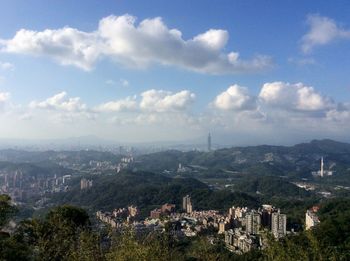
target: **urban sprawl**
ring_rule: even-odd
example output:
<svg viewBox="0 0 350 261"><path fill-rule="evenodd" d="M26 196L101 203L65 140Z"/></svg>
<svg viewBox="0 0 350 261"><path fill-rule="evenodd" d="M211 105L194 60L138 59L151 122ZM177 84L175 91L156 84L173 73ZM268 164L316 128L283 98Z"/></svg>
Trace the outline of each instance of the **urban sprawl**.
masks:
<svg viewBox="0 0 350 261"><path fill-rule="evenodd" d="M173 236L178 237L194 237L202 233L207 233L209 241L213 243L218 240L224 240L227 249L238 254L245 253L253 249L264 249L267 245L267 235L271 234L277 240L295 231L287 231L287 216L271 205L264 204L260 209L250 209L247 207L232 207L228 209L227 213L221 213L216 210L194 210L190 195L185 195L183 199L181 211L176 211L176 205L167 203L151 211L149 217L143 220L138 219L139 209L135 206L129 206L125 208L116 209L111 212L96 211L96 216L98 220L109 225L113 230L122 230L126 228L130 228L137 234L143 234L157 231L160 232L165 231L165 227L169 227ZM306 211L305 217L305 230L311 229L320 222L317 216L318 207L316 206Z"/></svg>

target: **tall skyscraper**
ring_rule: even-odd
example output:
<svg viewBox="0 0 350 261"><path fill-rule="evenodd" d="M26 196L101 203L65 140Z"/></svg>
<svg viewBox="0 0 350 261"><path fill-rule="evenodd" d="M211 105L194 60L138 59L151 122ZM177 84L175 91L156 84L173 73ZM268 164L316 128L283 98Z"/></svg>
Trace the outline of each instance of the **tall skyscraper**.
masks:
<svg viewBox="0 0 350 261"><path fill-rule="evenodd" d="M183 204L182 206L183 210L187 212L187 213L191 213L192 212L192 208L191 197L189 195L185 195L187 196L183 197Z"/></svg>
<svg viewBox="0 0 350 261"><path fill-rule="evenodd" d="M271 229L271 217L272 213L276 211L274 207L271 205L264 204L261 212L261 222L262 226L266 227L270 229Z"/></svg>
<svg viewBox="0 0 350 261"><path fill-rule="evenodd" d="M320 175L322 178L324 175L324 165L323 156L321 159Z"/></svg>
<svg viewBox="0 0 350 261"><path fill-rule="evenodd" d="M208 151L211 151L211 135L209 132L208 137L207 143L208 149Z"/></svg>
<svg viewBox="0 0 350 261"><path fill-rule="evenodd" d="M258 234L259 230L260 230L261 220L260 214L256 212L253 211L245 215L246 225L246 232L250 234Z"/></svg>
<svg viewBox="0 0 350 261"><path fill-rule="evenodd" d="M286 234L286 224L287 218L285 214L280 214L279 210L278 212L272 213L271 218L271 231L275 238L280 238L285 236Z"/></svg>

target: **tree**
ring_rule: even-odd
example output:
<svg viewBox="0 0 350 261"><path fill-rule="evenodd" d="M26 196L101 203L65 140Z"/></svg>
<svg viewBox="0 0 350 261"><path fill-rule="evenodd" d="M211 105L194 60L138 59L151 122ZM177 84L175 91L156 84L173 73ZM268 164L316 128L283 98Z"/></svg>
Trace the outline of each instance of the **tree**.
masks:
<svg viewBox="0 0 350 261"><path fill-rule="evenodd" d="M38 228L38 240L39 258L42 260L64 260L68 259L71 249L76 249L80 233L85 230L89 229L90 221L87 213L83 209L72 206L65 205L54 208L50 211L43 222L40 222Z"/></svg>
<svg viewBox="0 0 350 261"><path fill-rule="evenodd" d="M7 195L0 195L0 230L2 229L4 225L6 225L10 218L16 213L16 209L15 207L11 205L11 198Z"/></svg>

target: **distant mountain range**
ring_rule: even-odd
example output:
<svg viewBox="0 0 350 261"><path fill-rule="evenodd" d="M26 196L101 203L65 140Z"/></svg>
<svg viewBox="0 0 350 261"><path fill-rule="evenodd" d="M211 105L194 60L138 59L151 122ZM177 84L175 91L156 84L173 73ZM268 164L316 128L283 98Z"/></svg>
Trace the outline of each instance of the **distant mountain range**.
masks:
<svg viewBox="0 0 350 261"><path fill-rule="evenodd" d="M313 141L292 146L272 146L268 145L226 148L208 152L195 151L183 152L173 150L139 156L134 166L140 169L156 172L167 170L172 171L176 171L180 163L184 166L202 167L201 173L226 172L236 172L254 174L262 174L283 176L287 175L291 176L295 175L299 177L311 177L311 171L315 171L319 170L321 157L323 157L325 162L325 168L333 170L339 175L343 175L349 173L350 163L350 144L329 140L313 140Z"/></svg>
<svg viewBox="0 0 350 261"><path fill-rule="evenodd" d="M329 140L314 140L308 143L303 143L292 146L274 146L266 145L242 147L236 147L220 149L207 152L196 150L184 152L177 150L169 150L135 156L135 162L131 167L141 170L162 173L166 170L176 175L179 164L192 169L192 174L200 175L209 177L229 175L232 173L297 177L311 178L311 171L319 170L321 157L324 157L325 168L334 171L336 178L342 177L344 179L350 175L350 144ZM0 161L20 163L57 162L63 159L66 161L80 163L87 163L91 160L104 161L110 161L117 164L121 157L110 152L92 150L60 151L33 151L9 149L0 150Z"/></svg>

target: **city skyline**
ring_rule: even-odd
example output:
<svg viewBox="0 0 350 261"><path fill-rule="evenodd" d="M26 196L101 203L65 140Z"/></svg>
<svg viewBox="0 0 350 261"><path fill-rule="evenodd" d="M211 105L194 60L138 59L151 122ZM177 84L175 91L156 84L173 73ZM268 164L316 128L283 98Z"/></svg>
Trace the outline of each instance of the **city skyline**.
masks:
<svg viewBox="0 0 350 261"><path fill-rule="evenodd" d="M133 1L106 1L104 5L95 0L81 2L55 1L48 4L44 1L36 0L29 4L22 1L3 1L0 5L1 26L0 31L0 139L58 139L91 135L111 140L129 142L175 141L179 142L205 139L209 131L214 135L213 144L292 144L313 139L329 138L349 142L348 133L350 129L350 83L347 73L350 68L350 20L348 16L350 5L347 1L296 4L292 1L249 2L243 1L223 1L219 4L205 1L166 3L159 1L140 3Z"/></svg>

